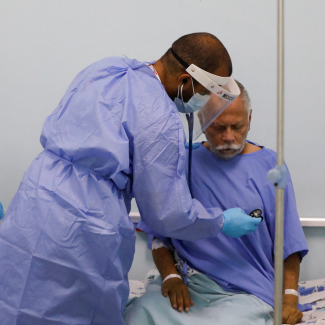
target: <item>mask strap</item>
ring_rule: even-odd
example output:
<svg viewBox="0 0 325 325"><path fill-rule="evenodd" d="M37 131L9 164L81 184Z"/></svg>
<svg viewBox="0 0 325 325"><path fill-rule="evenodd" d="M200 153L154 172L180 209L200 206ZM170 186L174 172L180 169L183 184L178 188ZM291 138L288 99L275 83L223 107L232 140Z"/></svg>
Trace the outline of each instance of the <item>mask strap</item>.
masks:
<svg viewBox="0 0 325 325"><path fill-rule="evenodd" d="M193 91L193 95L195 95L194 85L192 76L191 78L192 86Z"/></svg>

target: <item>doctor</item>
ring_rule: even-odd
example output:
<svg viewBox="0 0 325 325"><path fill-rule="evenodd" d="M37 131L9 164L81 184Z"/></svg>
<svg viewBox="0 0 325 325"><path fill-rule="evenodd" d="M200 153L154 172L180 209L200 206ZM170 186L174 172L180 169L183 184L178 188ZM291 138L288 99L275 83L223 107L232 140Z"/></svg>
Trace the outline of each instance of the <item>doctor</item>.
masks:
<svg viewBox="0 0 325 325"><path fill-rule="evenodd" d="M58 106L45 121L40 141L44 149L28 168L12 201L0 229L0 305L1 325L69 325L74 324L123 325L122 313L128 297L128 285L127 274L131 266L134 253L135 239L133 225L128 216L131 197L135 197L143 220L154 231L162 235L183 240L195 240L214 237L221 231L230 236L237 237L254 231L261 220L249 217L239 208L223 211L218 208L205 209L200 202L190 196L185 169L185 139L180 115L173 101L179 95L177 106L200 108L211 102L199 115L201 133L239 93L232 85L232 78L224 78L229 84L223 83L223 77L231 76L232 68L231 61L226 49L216 37L205 32L183 36L177 40L161 59L151 65L126 58L107 58L90 65L76 76ZM192 66L186 69L186 62Z"/></svg>

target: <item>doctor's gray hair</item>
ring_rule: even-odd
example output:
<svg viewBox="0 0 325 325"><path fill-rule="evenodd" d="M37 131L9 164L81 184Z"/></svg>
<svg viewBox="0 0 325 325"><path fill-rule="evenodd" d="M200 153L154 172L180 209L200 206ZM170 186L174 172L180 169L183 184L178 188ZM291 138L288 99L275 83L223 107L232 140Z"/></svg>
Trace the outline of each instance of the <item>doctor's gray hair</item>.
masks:
<svg viewBox="0 0 325 325"><path fill-rule="evenodd" d="M244 105L249 115L250 112L251 106L250 98L248 93L243 84L241 83L237 80L235 80L241 92L240 96L242 96L242 99L244 103Z"/></svg>

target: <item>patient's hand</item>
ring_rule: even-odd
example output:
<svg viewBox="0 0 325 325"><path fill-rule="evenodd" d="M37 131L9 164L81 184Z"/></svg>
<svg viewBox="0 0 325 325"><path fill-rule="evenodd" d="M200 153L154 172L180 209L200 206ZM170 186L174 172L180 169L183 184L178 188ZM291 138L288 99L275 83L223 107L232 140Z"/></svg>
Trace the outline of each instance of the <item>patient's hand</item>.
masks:
<svg viewBox="0 0 325 325"><path fill-rule="evenodd" d="M293 325L300 322L303 316L302 312L299 311L297 307L297 303L294 299L292 300L289 299L285 297L282 306L282 323L285 324L293 324Z"/></svg>
<svg viewBox="0 0 325 325"><path fill-rule="evenodd" d="M178 278L172 278L167 280L161 285L162 295L165 297L169 296L170 301L172 308L176 309L180 312L182 312L185 308L185 311L189 311L190 307L194 306L194 304L191 300L188 288L182 280Z"/></svg>

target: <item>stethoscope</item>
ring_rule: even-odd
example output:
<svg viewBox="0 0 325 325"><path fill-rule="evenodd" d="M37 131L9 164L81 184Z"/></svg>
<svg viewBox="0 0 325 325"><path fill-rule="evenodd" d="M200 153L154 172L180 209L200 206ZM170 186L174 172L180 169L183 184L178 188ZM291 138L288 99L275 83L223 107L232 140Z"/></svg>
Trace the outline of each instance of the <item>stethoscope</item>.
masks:
<svg viewBox="0 0 325 325"><path fill-rule="evenodd" d="M260 209L256 209L252 211L249 215L254 218L261 218L263 222L263 220L262 211Z"/></svg>
<svg viewBox="0 0 325 325"><path fill-rule="evenodd" d="M184 104L182 91L183 89L184 83L181 87L180 93L185 113L186 118L188 123L189 135L189 145L188 166L188 184L190 192L193 198L192 189L191 177L192 157L192 149L193 139L194 119L193 112L189 113L188 113ZM254 209L249 215L254 218L261 218L263 222L262 210L258 209Z"/></svg>
<svg viewBox="0 0 325 325"><path fill-rule="evenodd" d="M192 189L191 177L192 157L192 151L193 137L194 121L194 117L193 112L189 113L188 113L184 104L183 97L183 92L182 94L184 84L182 84L180 92L183 105L184 109L186 118L188 123L189 135L189 146L188 165L188 184L190 192L193 198ZM193 80L192 82L192 87L193 85Z"/></svg>

